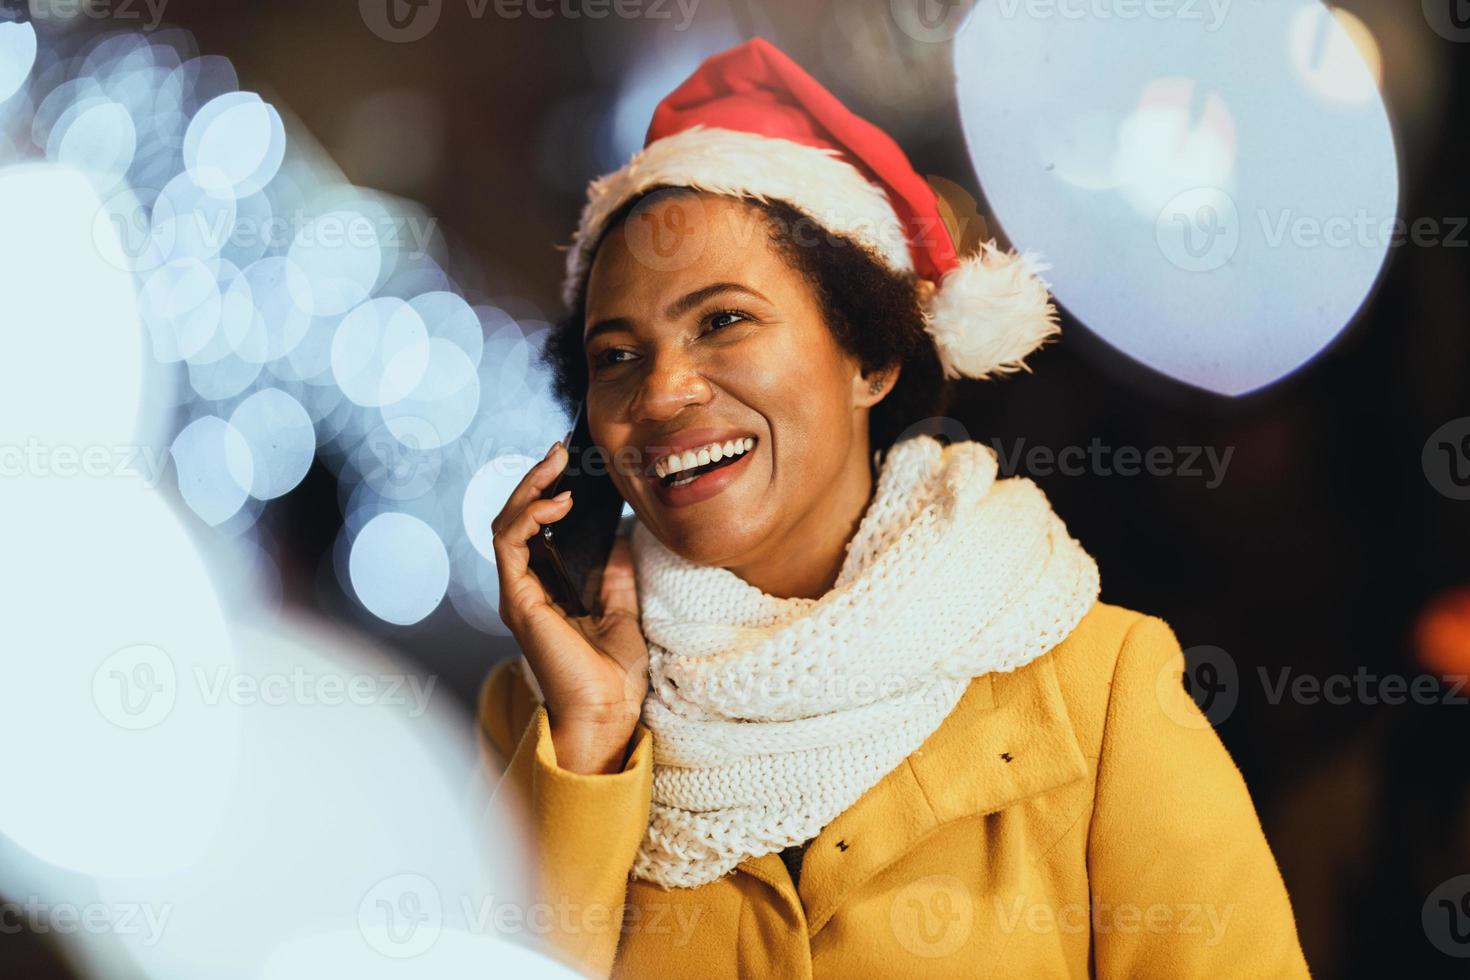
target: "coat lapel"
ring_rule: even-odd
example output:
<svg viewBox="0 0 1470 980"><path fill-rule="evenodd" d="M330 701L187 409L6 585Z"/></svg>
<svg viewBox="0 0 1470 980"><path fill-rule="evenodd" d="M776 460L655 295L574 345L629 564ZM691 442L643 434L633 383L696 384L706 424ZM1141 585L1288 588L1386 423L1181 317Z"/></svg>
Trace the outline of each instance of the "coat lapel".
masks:
<svg viewBox="0 0 1470 980"><path fill-rule="evenodd" d="M930 833L951 821L993 813L1086 776L1088 769L1067 713L1051 657L1043 656L1015 673L976 677L947 719L920 747L811 841L802 863L799 890L793 888L781 860L775 854L745 861L740 870L770 884L784 900L795 903L798 893L812 934L820 931L850 892Z"/></svg>

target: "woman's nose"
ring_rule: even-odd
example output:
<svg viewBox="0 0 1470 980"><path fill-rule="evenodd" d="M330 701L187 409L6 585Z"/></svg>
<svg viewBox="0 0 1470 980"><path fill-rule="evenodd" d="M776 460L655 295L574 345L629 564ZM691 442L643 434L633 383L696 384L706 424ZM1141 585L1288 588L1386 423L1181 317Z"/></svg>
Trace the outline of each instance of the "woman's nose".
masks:
<svg viewBox="0 0 1470 980"><path fill-rule="evenodd" d="M688 407L706 404L711 398L712 390L708 382L690 359L673 353L662 353L656 356L650 369L645 373L632 406L632 413L638 421L666 421Z"/></svg>

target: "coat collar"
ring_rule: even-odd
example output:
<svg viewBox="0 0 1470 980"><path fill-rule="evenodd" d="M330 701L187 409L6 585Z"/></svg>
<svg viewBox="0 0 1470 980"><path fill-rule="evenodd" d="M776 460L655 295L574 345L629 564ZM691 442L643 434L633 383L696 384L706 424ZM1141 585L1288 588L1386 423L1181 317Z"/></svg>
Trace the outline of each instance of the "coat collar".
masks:
<svg viewBox="0 0 1470 980"><path fill-rule="evenodd" d="M921 839L951 821L993 813L1084 777L1088 769L1064 703L1052 656L1045 655L1013 674L985 674L973 680L953 711L924 744L832 822L808 845L801 869L799 894L778 855L773 853L744 861L738 869L768 884L805 915L812 936L824 926L849 892L901 856Z"/></svg>

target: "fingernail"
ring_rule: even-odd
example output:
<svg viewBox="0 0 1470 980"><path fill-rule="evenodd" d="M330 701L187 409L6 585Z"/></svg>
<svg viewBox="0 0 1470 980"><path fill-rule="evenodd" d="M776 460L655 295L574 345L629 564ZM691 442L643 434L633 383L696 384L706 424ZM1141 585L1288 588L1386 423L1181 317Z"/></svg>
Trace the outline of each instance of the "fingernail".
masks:
<svg viewBox="0 0 1470 980"><path fill-rule="evenodd" d="M546 454L547 458L551 457L563 446L559 439L558 441L554 442Z"/></svg>
<svg viewBox="0 0 1470 980"><path fill-rule="evenodd" d="M560 502L564 502L571 499L571 490L564 490L554 496L553 500Z"/></svg>

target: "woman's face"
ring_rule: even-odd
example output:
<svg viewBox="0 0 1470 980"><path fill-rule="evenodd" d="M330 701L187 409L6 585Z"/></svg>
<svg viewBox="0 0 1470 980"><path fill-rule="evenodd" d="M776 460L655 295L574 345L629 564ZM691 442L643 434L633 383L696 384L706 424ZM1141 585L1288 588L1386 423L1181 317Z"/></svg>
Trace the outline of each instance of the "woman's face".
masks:
<svg viewBox="0 0 1470 980"><path fill-rule="evenodd" d="M815 291L770 240L767 219L755 208L732 198L683 192L649 198L602 242L590 271L584 336L589 382L587 408L592 437L612 458L614 483L644 524L673 551L698 563L733 567L781 556L782 548L816 537L811 526L824 520L824 503L859 479L868 488L867 408L874 402L857 361L840 348L824 321Z"/></svg>

